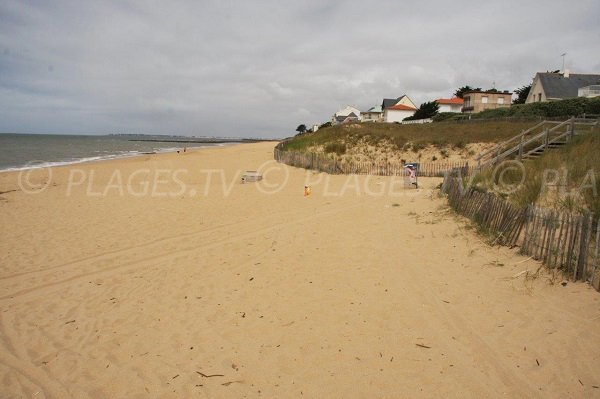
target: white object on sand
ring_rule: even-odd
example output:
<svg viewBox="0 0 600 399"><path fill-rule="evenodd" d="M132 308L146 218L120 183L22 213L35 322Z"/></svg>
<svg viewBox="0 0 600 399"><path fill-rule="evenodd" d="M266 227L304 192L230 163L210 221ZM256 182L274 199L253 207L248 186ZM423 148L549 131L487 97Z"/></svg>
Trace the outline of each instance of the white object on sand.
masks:
<svg viewBox="0 0 600 399"><path fill-rule="evenodd" d="M256 171L246 171L242 176L242 183L249 182L259 181L262 180L262 175Z"/></svg>

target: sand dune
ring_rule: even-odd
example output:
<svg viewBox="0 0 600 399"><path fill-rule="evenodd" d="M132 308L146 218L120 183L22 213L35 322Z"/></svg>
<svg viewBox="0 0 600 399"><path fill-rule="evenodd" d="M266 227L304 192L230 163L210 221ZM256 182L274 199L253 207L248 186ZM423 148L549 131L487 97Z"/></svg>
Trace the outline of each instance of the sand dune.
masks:
<svg viewBox="0 0 600 399"><path fill-rule="evenodd" d="M600 397L600 295L584 284L560 284L561 278L542 272L534 279L524 279L523 270L537 271L539 264L518 255L516 250L486 246L463 220L453 215L435 189L440 179L422 179L420 190L405 190L401 180L384 177L328 176L272 163L272 143L259 143L57 168L24 174L0 173L0 397L71 398L301 397L354 398L391 397ZM265 178L260 183L240 184L241 173L247 169L261 169ZM308 198L302 194L307 181L313 192ZM39 193L31 184L46 188Z"/></svg>

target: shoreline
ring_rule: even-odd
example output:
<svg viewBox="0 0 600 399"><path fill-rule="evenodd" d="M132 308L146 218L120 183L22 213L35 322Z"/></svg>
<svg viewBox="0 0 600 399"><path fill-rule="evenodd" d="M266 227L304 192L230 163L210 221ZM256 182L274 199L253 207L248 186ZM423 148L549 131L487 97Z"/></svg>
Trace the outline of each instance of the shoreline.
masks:
<svg viewBox="0 0 600 399"><path fill-rule="evenodd" d="M36 161L38 160L29 161L30 165L33 162L43 162L38 165L8 167L0 169L0 173L19 172L37 169L55 168L76 165L91 164L89 163L116 161L126 159L131 159L145 156L154 155L172 154L182 150L183 147L179 148L168 148L153 152L135 152L120 154L113 154L104 156L80 158L80 159L65 161ZM221 143L216 143L213 145L206 145L187 147L186 152L192 152L204 149L217 148L241 144L250 144L243 142L226 142Z"/></svg>

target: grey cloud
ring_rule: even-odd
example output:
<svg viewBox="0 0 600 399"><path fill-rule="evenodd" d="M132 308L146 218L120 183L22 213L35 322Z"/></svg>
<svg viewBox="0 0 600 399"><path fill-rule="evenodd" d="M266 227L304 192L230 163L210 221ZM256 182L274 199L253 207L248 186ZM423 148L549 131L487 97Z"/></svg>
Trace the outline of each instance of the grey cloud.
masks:
<svg viewBox="0 0 600 399"><path fill-rule="evenodd" d="M512 90L530 82L535 72L561 68L561 53L567 52L566 66L575 72L599 72L600 30L594 18L600 14L600 5L593 1L580 1L577 7L566 7L562 1L447 2L347 1L266 2L198 1L149 4L141 1L117 2L94 2L56 1L48 4L5 0L0 5L0 131L75 133L101 133L122 132L281 137L291 134L299 123L323 122L342 105L351 104L364 109L381 102L381 98L406 94L418 103L449 95L463 84Z"/></svg>

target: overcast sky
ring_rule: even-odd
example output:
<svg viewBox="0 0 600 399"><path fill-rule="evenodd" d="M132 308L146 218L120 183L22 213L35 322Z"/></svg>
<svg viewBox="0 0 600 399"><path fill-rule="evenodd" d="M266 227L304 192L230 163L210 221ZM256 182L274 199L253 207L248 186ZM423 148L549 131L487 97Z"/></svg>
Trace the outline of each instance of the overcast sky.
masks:
<svg viewBox="0 0 600 399"><path fill-rule="evenodd" d="M416 104L442 97L450 97L457 87L467 85L511 90L530 83L536 71L562 69L562 53L566 52L566 67L574 73L600 73L600 4L597 0L570 2L558 1L325 1L279 0L271 2L235 1L50 1L0 0L0 132L105 134L116 132L249 137L286 137L301 123L310 124L327 121L335 111L349 103L364 111L383 99L407 94Z"/></svg>

